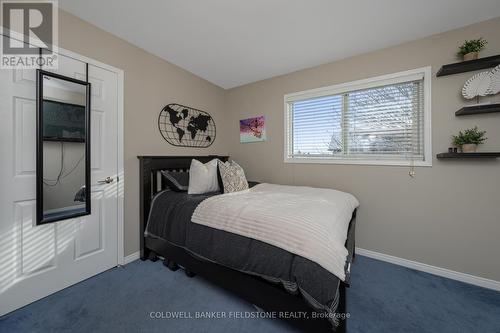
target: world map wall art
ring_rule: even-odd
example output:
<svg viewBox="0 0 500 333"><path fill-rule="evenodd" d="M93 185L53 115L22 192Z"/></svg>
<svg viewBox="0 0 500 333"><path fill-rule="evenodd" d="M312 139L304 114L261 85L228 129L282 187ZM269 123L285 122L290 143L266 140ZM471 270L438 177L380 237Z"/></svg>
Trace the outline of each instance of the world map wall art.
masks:
<svg viewBox="0 0 500 333"><path fill-rule="evenodd" d="M243 143L260 142L266 140L265 117L263 116L259 116L257 117L240 120L240 142Z"/></svg>
<svg viewBox="0 0 500 333"><path fill-rule="evenodd" d="M167 104L161 111L158 118L158 124L159 130L163 138L170 144L175 146L204 148L208 147L215 141L216 133L216 128L215 123L211 115L204 111L178 104Z"/></svg>

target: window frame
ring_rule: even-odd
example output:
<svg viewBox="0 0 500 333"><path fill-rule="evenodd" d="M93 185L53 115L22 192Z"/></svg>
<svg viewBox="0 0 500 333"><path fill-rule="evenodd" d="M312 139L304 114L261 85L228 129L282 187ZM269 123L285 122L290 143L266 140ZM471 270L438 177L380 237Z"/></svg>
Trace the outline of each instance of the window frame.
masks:
<svg viewBox="0 0 500 333"><path fill-rule="evenodd" d="M298 92L288 94L284 95L284 163L291 163L343 164L359 165L402 166L423 166L428 167L432 166L432 148L431 125L431 92L432 68L428 66L420 68L365 79ZM350 158L334 156L330 157L301 157L293 156L293 129L291 104L296 101L346 93L357 90L375 88L386 85L402 83L423 78L424 110L423 119L424 132L423 136L424 152L424 160L399 160L375 158Z"/></svg>

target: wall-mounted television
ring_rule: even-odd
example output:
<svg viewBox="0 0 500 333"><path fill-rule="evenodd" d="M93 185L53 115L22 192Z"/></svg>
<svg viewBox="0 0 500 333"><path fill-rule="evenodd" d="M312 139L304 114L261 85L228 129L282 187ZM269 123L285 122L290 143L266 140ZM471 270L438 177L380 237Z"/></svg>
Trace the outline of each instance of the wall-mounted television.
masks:
<svg viewBox="0 0 500 333"><path fill-rule="evenodd" d="M85 106L74 104L44 99L43 102L43 141L50 141L81 142L85 142L85 127L86 121Z"/></svg>

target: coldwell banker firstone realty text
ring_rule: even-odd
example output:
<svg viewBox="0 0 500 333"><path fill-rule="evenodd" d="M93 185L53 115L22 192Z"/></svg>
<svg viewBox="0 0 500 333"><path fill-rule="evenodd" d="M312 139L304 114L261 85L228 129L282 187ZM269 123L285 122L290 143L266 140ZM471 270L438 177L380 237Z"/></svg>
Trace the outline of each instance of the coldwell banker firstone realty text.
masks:
<svg viewBox="0 0 500 333"><path fill-rule="evenodd" d="M153 311L148 314L151 319L227 319L260 319L264 318L275 319L281 318L288 319L295 318L293 319L308 318L307 312L272 312L250 311L232 311L228 312L222 311L198 311L194 312L176 311Z"/></svg>
<svg viewBox="0 0 500 333"><path fill-rule="evenodd" d="M153 311L148 314L151 319L290 319L327 318L332 316L332 319L345 319L350 317L350 313L337 313L333 314L314 312L310 314L298 311L294 312L288 312L284 311L280 312L250 311L232 311L228 312L222 311L198 311L194 312L178 311Z"/></svg>

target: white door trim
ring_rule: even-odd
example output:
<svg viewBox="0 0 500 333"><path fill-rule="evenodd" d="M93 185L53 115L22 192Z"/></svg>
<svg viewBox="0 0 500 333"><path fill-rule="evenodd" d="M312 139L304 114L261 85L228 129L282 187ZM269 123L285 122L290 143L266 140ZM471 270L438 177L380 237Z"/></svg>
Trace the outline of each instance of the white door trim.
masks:
<svg viewBox="0 0 500 333"><path fill-rule="evenodd" d="M124 258L124 263L122 264L126 265L134 261L139 259L140 257L140 250L129 255Z"/></svg>
<svg viewBox="0 0 500 333"><path fill-rule="evenodd" d="M124 174L124 71L119 68L117 74L118 78L117 109L118 107L117 118L117 175L118 179L117 188L117 246L118 246L117 253L117 265L123 265L125 261L124 238L124 183L125 179Z"/></svg>
<svg viewBox="0 0 500 333"><path fill-rule="evenodd" d="M489 289L500 291L500 281L493 280L447 269L418 262L381 253L356 247L356 254L379 260L386 262L420 271L439 276L478 286Z"/></svg>
<svg viewBox="0 0 500 333"><path fill-rule="evenodd" d="M124 71L118 68L68 50L58 46L57 53L94 66L102 68L117 74L118 81L117 84L118 87L117 96L117 175L119 178L117 185L117 260L116 265L123 265L125 261L124 246L124 138L123 134L124 118ZM3 27L0 25L0 35L10 38L15 38L23 42L24 35L11 31L10 35L3 32ZM38 38L30 37L31 40L36 40Z"/></svg>

